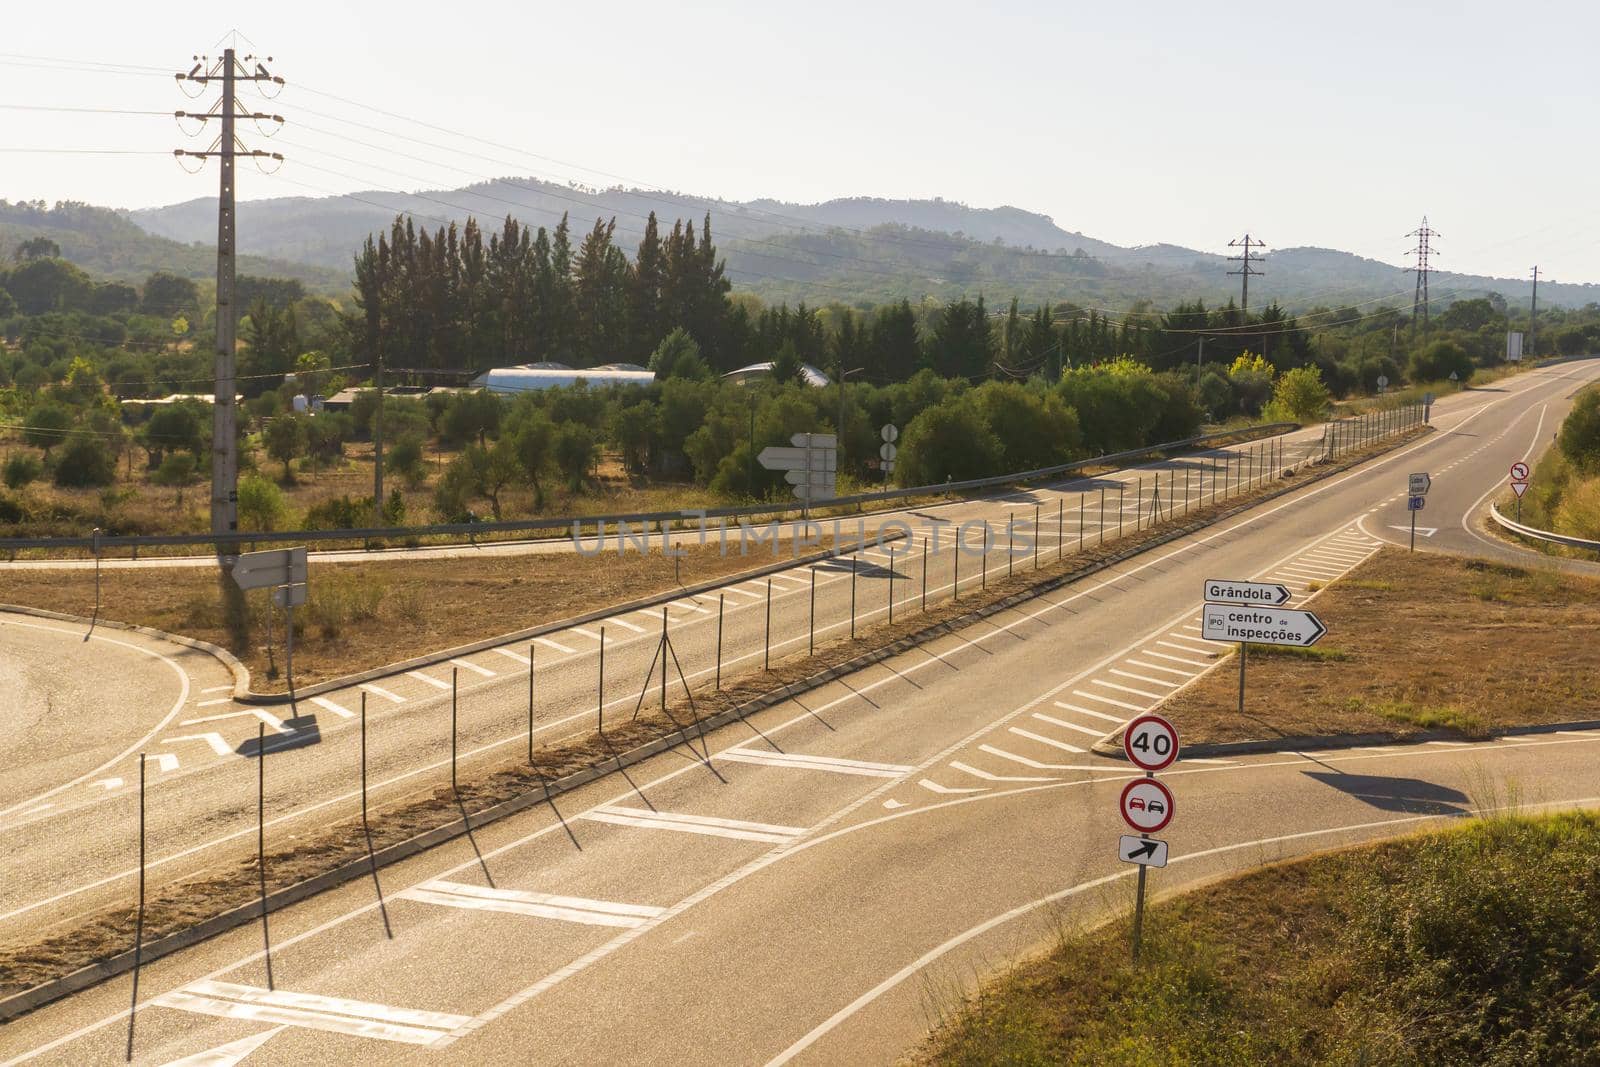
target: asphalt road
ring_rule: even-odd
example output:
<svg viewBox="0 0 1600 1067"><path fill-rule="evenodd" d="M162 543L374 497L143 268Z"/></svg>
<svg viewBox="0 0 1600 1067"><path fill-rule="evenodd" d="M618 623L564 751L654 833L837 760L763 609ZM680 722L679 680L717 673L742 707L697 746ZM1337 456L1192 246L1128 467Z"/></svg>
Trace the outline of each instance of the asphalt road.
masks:
<svg viewBox="0 0 1600 1067"><path fill-rule="evenodd" d="M135 1039L140 1062L165 1063L215 1050L217 1063L250 1050L250 1064L297 1060L371 1062L768 1062L791 1054L817 1063L891 1060L926 1027L925 1009L1012 953L1036 945L1058 919L1087 919L1126 899L1128 868L1116 862L1114 798L1129 770L1087 752L1095 739L1208 667L1217 653L1196 634L1200 583L1209 576L1281 578L1304 598L1377 548L1368 520L1410 469L1444 469L1539 409L1553 419L1577 380L1600 369L1591 362L1541 369L1492 392L1449 397L1434 410L1440 434L885 663L711 737L706 759L678 751L509 821L381 873L382 904L371 882L354 884L273 916L270 977L259 927L241 930L145 970ZM1172 865L1153 880L1167 890L1268 858L1408 829L1496 801L1486 794L1515 787L1527 801L1583 802L1595 735L1186 763L1164 776L1178 793ZM78 1064L120 1058L128 1034L126 978L19 1019L0 1031L0 1055ZM332 753L331 738L268 766L287 797L302 753Z"/></svg>
<svg viewBox="0 0 1600 1067"><path fill-rule="evenodd" d="M605 714L613 721L632 714L657 654L663 618L657 609L632 612L301 700L291 708L241 706L230 699L219 663L195 678L179 715L133 687L120 691L123 710L146 718L160 709L165 727L89 778L57 780L0 811L0 852L12 877L0 878L0 942L33 935L125 898L136 876L139 752L146 753L148 839L152 885L254 852L258 730L264 729L269 754L266 793L268 829L278 835L358 807L359 711L367 705L370 796L375 803L429 791L448 783L453 686L461 766L467 770L512 755L526 745L530 660L534 671L535 739L538 743L591 732L597 717L602 639L605 663ZM1192 506L1270 477L1266 446L1195 456L1023 493L919 509L897 517L911 538L667 604L672 653L692 684L714 678L719 644L724 678L758 669L766 661L833 638L889 616L891 591L897 618L922 606L949 598L958 577L962 592L973 592L1008 569L1006 525L1016 517L1012 569L1133 533L1149 524L1157 477L1161 512L1181 514L1184 489ZM1280 450L1288 466L1321 449L1319 429L1291 434ZM66 648L63 661L90 680L104 677L94 651ZM63 737L91 719L73 706L57 714ZM752 547L752 567L771 559L771 545ZM852 541L860 532L841 524L839 535ZM965 527L959 570L955 540Z"/></svg>

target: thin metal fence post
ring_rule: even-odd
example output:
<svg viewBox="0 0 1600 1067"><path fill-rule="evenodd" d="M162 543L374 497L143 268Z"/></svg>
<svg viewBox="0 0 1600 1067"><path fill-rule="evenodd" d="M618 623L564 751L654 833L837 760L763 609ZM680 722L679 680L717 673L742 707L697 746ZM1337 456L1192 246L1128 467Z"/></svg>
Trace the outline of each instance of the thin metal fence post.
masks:
<svg viewBox="0 0 1600 1067"><path fill-rule="evenodd" d="M772 589L772 581L769 576L766 585L765 620L763 666L764 670L770 670L770 632Z"/></svg>
<svg viewBox="0 0 1600 1067"><path fill-rule="evenodd" d="M808 656L814 656L815 613L816 571L814 566L810 571L810 599L808 633Z"/></svg>
<svg viewBox="0 0 1600 1067"><path fill-rule="evenodd" d="M1038 548L1040 524L1040 506L1036 504L1035 513L1035 520L1033 532L1033 544L1034 568L1037 572L1039 568L1039 553Z"/></svg>
<svg viewBox="0 0 1600 1067"><path fill-rule="evenodd" d="M1013 573L1014 547L1014 512L1009 512L1007 530L1008 537L1007 558L1007 578L1011 577Z"/></svg>
<svg viewBox="0 0 1600 1067"><path fill-rule="evenodd" d="M597 732L603 736L604 684L605 629L602 625L600 632L600 641L598 663L597 692Z"/></svg>
<svg viewBox="0 0 1600 1067"><path fill-rule="evenodd" d="M1136 532L1138 532L1142 524L1142 507L1139 506L1139 502L1142 501L1142 489L1143 481L1142 476L1139 478L1138 489L1136 493Z"/></svg>
<svg viewBox="0 0 1600 1067"><path fill-rule="evenodd" d="M853 555L851 559L851 585L850 608L850 637L853 641L855 635L858 556Z"/></svg>
<svg viewBox="0 0 1600 1067"><path fill-rule="evenodd" d="M458 678L459 668L452 667L450 740L451 752L451 781L453 794L458 792L457 765L457 720L458 698Z"/></svg>
<svg viewBox="0 0 1600 1067"><path fill-rule="evenodd" d="M720 673L722 653L724 609L725 594L719 593L719 606L717 620L716 656L715 677L715 689L720 692Z"/></svg>
<svg viewBox="0 0 1600 1067"><path fill-rule="evenodd" d="M1103 544L1105 529L1105 519L1104 512L1106 496L1105 488L1101 486L1100 494L1099 520L1097 534L1097 545Z"/></svg>
<svg viewBox="0 0 1600 1067"><path fill-rule="evenodd" d="M927 606L928 555L928 541L925 537L922 557L921 594L921 610L925 614Z"/></svg>
<svg viewBox="0 0 1600 1067"><path fill-rule="evenodd" d="M888 592L887 597L887 623L893 624L893 610L894 602L893 597L896 569L894 556L890 552L887 588Z"/></svg>
<svg viewBox="0 0 1600 1067"><path fill-rule="evenodd" d="M1185 479L1184 514L1187 515L1190 507L1190 498L1191 468L1185 466Z"/></svg>
<svg viewBox="0 0 1600 1067"><path fill-rule="evenodd" d="M269 925L267 902L266 873L264 854L264 776L266 753L264 741L264 723L258 723L258 746L257 750L258 770L258 879L267 984L269 990L273 988Z"/></svg>
<svg viewBox="0 0 1600 1067"><path fill-rule="evenodd" d="M360 766L362 819L364 832L368 830L367 766L367 693L363 690L361 694L360 719Z"/></svg>
<svg viewBox="0 0 1600 1067"><path fill-rule="evenodd" d="M952 600L959 601L959 565L962 541L961 526L957 526L953 556L954 560L954 577L952 589Z"/></svg>
<svg viewBox="0 0 1600 1067"><path fill-rule="evenodd" d="M668 620L667 607L663 604L662 611L662 676L660 694L660 708L664 715L666 710L668 671L667 661L668 641Z"/></svg>
<svg viewBox="0 0 1600 1067"><path fill-rule="evenodd" d="M533 764L535 709L534 705L535 665L535 652L536 646L530 643L529 650L528 691L528 719L527 754L529 765Z"/></svg>
<svg viewBox="0 0 1600 1067"><path fill-rule="evenodd" d="M1125 484L1118 482L1119 498L1118 497L1119 506L1119 513L1118 536L1119 540L1123 535L1124 530Z"/></svg>

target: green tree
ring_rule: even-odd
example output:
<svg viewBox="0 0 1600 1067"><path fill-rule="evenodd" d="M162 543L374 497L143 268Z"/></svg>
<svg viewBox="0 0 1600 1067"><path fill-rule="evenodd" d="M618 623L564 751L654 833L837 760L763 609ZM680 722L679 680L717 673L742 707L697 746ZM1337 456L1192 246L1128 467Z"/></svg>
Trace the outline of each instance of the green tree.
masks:
<svg viewBox="0 0 1600 1067"><path fill-rule="evenodd" d="M699 346L686 331L679 327L668 334L656 348L650 357L649 368L655 372L658 381L673 378L707 379L713 375L711 369L701 355Z"/></svg>
<svg viewBox="0 0 1600 1067"><path fill-rule="evenodd" d="M927 344L927 362L936 372L945 377L975 380L989 376L994 355L992 332L983 298L981 295L975 304L965 298L947 305L941 313Z"/></svg>
<svg viewBox="0 0 1600 1067"><path fill-rule="evenodd" d="M169 451L179 450L188 452L197 460L205 445L206 438L204 412L198 404L184 402L157 406L137 436L139 443L146 450L151 468L159 468Z"/></svg>
<svg viewBox="0 0 1600 1067"><path fill-rule="evenodd" d="M1558 446L1573 465L1587 475L1600 475L1600 388L1590 387L1579 394L1563 422L1558 435Z"/></svg>
<svg viewBox="0 0 1600 1067"><path fill-rule="evenodd" d="M952 398L915 416L905 430L897 459L899 480L904 485L927 485L941 483L948 479L963 480L998 474L1005 448L972 404Z"/></svg>
<svg viewBox="0 0 1600 1067"><path fill-rule="evenodd" d="M785 385L797 381L802 371L801 361L795 343L791 340L783 343L779 348L772 361L769 380L780 385Z"/></svg>
<svg viewBox="0 0 1600 1067"><path fill-rule="evenodd" d="M519 412L511 432L510 439L521 473L533 489L535 496L534 505L537 510L544 505L543 475L553 462L554 425L541 409L530 407Z"/></svg>
<svg viewBox="0 0 1600 1067"><path fill-rule="evenodd" d="M22 423L23 438L25 442L43 450L48 458L52 448L61 443L72 423L72 417L65 407L52 403L41 403L30 410Z"/></svg>
<svg viewBox="0 0 1600 1067"><path fill-rule="evenodd" d="M21 242L14 251L14 258L16 262L21 263L43 258L61 258L61 249L58 243L46 236L40 235Z"/></svg>
<svg viewBox="0 0 1600 1067"><path fill-rule="evenodd" d="M146 278L142 300L142 307L145 312L154 316L169 319L197 314L199 306L198 288L192 280L164 271L157 271Z"/></svg>
<svg viewBox="0 0 1600 1067"><path fill-rule="evenodd" d="M293 485L294 479L291 464L292 460L304 453L307 447L308 437L305 416L293 414L282 414L268 421L263 432L263 442L269 457L284 464L283 483Z"/></svg>
<svg viewBox="0 0 1600 1067"><path fill-rule="evenodd" d="M275 529L287 513L287 504L282 490L269 479L251 474L240 479L238 486L238 511L242 528L251 531L269 531Z"/></svg>
<svg viewBox="0 0 1600 1067"><path fill-rule="evenodd" d="M1309 366L1286 371L1278 380L1267 414L1270 419L1305 423L1318 421L1325 416L1332 399L1317 367Z"/></svg>
<svg viewBox="0 0 1600 1067"><path fill-rule="evenodd" d="M471 475L473 492L489 499L494 520L502 519L501 495L507 487L524 474L512 443L504 438L489 447L474 445L468 446L461 458L465 460Z"/></svg>
<svg viewBox="0 0 1600 1067"><path fill-rule="evenodd" d="M54 479L56 485L66 487L90 487L111 485L115 477L115 458L111 450L100 436L80 429L67 438L55 462Z"/></svg>
<svg viewBox="0 0 1600 1067"><path fill-rule="evenodd" d="M21 489L39 478L43 470L43 466L37 457L25 452L16 452L9 456L5 462L3 474L4 485L13 490Z"/></svg>
<svg viewBox="0 0 1600 1067"><path fill-rule="evenodd" d="M386 450L384 461L385 470L404 478L409 486L415 487L421 484L425 477L426 471L423 439L419 434L411 433L401 437Z"/></svg>
<svg viewBox="0 0 1600 1067"><path fill-rule="evenodd" d="M1409 378L1414 383L1444 381L1454 373L1458 382L1465 383L1470 379L1475 369L1471 356L1456 342L1444 338L1430 343L1411 357Z"/></svg>
<svg viewBox="0 0 1600 1067"><path fill-rule="evenodd" d="M440 425L444 436L454 444L464 445L475 440L482 447L488 435L498 430L502 413L502 404L498 397L487 390L472 390L454 395L444 410Z"/></svg>
<svg viewBox="0 0 1600 1067"><path fill-rule="evenodd" d="M594 433L589 427L579 424L565 424L557 429L554 440L553 451L555 462L570 489L574 492L581 492L587 482L591 468L598 455L598 446Z"/></svg>
<svg viewBox="0 0 1600 1067"><path fill-rule="evenodd" d="M152 476L152 480L157 484L175 489L175 507L182 509L184 489L196 481L196 459L194 455L186 452L174 452L166 456Z"/></svg>

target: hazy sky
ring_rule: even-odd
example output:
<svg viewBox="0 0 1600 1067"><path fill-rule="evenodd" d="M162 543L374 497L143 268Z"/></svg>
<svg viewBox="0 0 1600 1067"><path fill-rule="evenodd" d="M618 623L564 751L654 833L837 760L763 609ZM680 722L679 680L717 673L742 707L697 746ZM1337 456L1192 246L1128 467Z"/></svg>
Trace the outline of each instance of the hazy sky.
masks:
<svg viewBox="0 0 1600 1067"><path fill-rule="evenodd" d="M210 3L30 3L0 43L0 146L168 151L186 141L169 116L28 112L15 104L169 111L190 105L169 75L40 68L20 54L178 70L237 28L240 48L273 55L290 88L269 105L290 120L275 144L290 160L276 177L241 170L240 196L303 195L364 189L448 188L493 175L530 175L609 186L618 180L700 194L810 201L840 196L933 197L1038 210L1066 228L1124 245L1166 241L1217 252L1247 230L1275 247L1326 245L1401 264L1422 214L1440 231L1438 268L1523 278L1536 262L1546 278L1600 282L1600 207L1593 202L1600 10L1592 3L1206 3L935 2L681 3L299 2L232 6L233 26ZM215 174L185 175L169 155L41 155L0 152L0 196L138 207L214 193ZM547 159L467 140L408 120L482 137ZM404 118L381 116L318 92L382 108Z"/></svg>

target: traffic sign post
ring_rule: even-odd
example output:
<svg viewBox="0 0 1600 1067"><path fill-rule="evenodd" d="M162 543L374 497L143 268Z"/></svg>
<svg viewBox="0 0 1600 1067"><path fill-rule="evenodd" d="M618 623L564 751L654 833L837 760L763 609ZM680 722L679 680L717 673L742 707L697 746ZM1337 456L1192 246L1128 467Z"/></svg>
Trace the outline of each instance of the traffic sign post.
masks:
<svg viewBox="0 0 1600 1067"><path fill-rule="evenodd" d="M1528 465L1520 461L1513 464L1510 470L1511 486L1516 496L1516 513L1517 521L1520 522L1521 500L1527 489L1530 471Z"/></svg>
<svg viewBox="0 0 1600 1067"><path fill-rule="evenodd" d="M231 576L242 590L272 588L272 604L286 611L285 667L287 685L292 707L294 702L293 647L293 612L295 607L306 604L308 591L307 548L299 547L243 553L236 559Z"/></svg>
<svg viewBox="0 0 1600 1067"><path fill-rule="evenodd" d="M1119 840L1119 858L1124 862L1135 863L1145 866L1163 868L1167 865L1168 855L1168 842L1147 837L1123 835Z"/></svg>
<svg viewBox="0 0 1600 1067"><path fill-rule="evenodd" d="M884 473L884 479L886 484L895 467L897 452L896 442L899 435L898 427L891 423L880 428L880 436L883 443L880 447L879 453L881 461L880 468Z"/></svg>
<svg viewBox="0 0 1600 1067"><path fill-rule="evenodd" d="M809 508L812 503L837 496L836 482L837 460L837 438L835 434L798 433L791 436L791 446L768 446L756 458L764 469L786 472L786 481L793 486L793 493L802 503L802 519L809 519Z"/></svg>
<svg viewBox="0 0 1600 1067"><path fill-rule="evenodd" d="M1137 964L1140 954L1147 871L1149 866L1166 866L1167 843L1151 839L1148 835L1165 828L1171 820L1174 808L1174 799L1170 791L1147 770L1145 777L1129 782L1120 794L1119 807L1124 821L1139 833L1139 837L1121 836L1119 843L1119 859L1138 864L1132 946L1133 963ZM1170 736L1173 757L1177 749L1177 737L1169 723L1157 716L1145 716L1135 722L1143 724L1143 737ZM1134 724L1124 736L1125 751L1136 751L1128 747Z"/></svg>
<svg viewBox="0 0 1600 1067"><path fill-rule="evenodd" d="M1415 553L1416 519L1418 511L1424 510L1426 494L1431 486L1431 477L1426 473L1414 473L1409 475L1408 484L1408 508L1410 520L1410 551Z"/></svg>
<svg viewBox="0 0 1600 1067"><path fill-rule="evenodd" d="M1131 762L1147 772L1153 772L1165 769L1177 759L1179 745L1176 729L1163 717L1151 713L1134 718L1124 730L1123 743L1124 753Z"/></svg>
<svg viewBox="0 0 1600 1067"><path fill-rule="evenodd" d="M1249 642L1294 647L1310 647L1328 632L1319 618L1311 612L1274 606L1253 606L1257 601L1246 601L1243 592L1253 587L1262 588L1254 583L1207 579L1204 588L1206 599L1202 612L1202 636L1205 640L1237 642L1239 646L1239 671L1238 712L1244 714L1247 652ZM1237 594L1227 600L1212 601L1213 590Z"/></svg>

